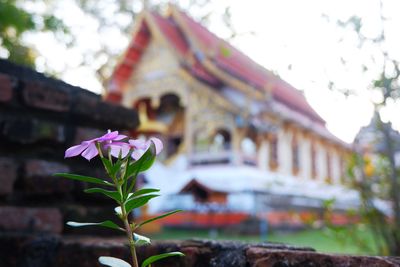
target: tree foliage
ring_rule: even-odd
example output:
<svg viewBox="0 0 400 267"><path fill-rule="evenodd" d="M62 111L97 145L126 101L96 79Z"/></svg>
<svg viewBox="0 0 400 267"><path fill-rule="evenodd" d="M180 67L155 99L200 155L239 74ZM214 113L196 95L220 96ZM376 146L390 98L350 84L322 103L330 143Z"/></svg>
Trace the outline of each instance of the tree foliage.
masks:
<svg viewBox="0 0 400 267"><path fill-rule="evenodd" d="M27 45L23 40L23 34L30 32L37 32L50 31L55 32L60 31L67 33L68 31L62 20L61 20L49 12L43 14L39 14L29 11L22 7L22 2L17 0L0 0L0 48L3 48L4 57L16 63L34 67L35 61L37 55L33 47Z"/></svg>
<svg viewBox="0 0 400 267"><path fill-rule="evenodd" d="M362 222L366 223L374 236L376 253L387 255L400 255L400 197L399 193L400 187L399 170L395 163L395 155L400 149L396 144L395 135L391 123L382 122L380 114L389 102L396 102L400 96L400 84L399 80L400 74L399 58L394 55L387 32L387 27L390 20L385 14L385 1L379 0L378 5L376 23L379 29L374 35L367 32L366 17L353 16L344 21L339 19L336 24L346 30L350 29L357 40L357 49L363 54L364 61L359 68L365 73L370 72L375 77L371 80L369 88L379 93L380 97L374 99L375 113L376 118L373 122L374 131L370 132L374 135L375 139L370 145L372 149L366 153L366 151L359 149L350 162L349 175L352 180L352 185L360 193L361 205L358 212ZM386 208L380 206L384 201ZM345 66L347 61L342 61Z"/></svg>
<svg viewBox="0 0 400 267"><path fill-rule="evenodd" d="M35 60L40 56L35 49L34 44L26 42L24 37L25 33L53 32L55 36L60 33L65 34L60 38L56 38L58 42L64 44L66 49L79 47L81 56L74 68L85 67L91 69L98 79L103 84L110 76L115 65L131 37L131 32L138 14L143 10L144 5L150 10L161 12L166 9L169 3L174 3L184 10L188 10L197 19L206 24L212 14L217 13L213 9L210 0L197 0L179 1L157 0L149 1L127 0L75 0L67 3L77 8L73 12L82 13L85 18L96 25L96 31L101 38L94 40L95 44L88 47L80 42L82 31L77 25L84 22L71 22L71 10L64 11L66 1L54 0L38 0L34 1L12 0L0 0L0 55L14 62L35 67ZM229 30L235 36L228 5L224 12L220 13L222 22ZM43 12L28 8L30 3L41 4L45 7ZM42 58L45 62L44 72L55 73L51 65L46 62L46 58ZM53 14L65 13L61 18ZM63 69L68 70L69 66L65 65ZM112 38L106 38L112 34Z"/></svg>

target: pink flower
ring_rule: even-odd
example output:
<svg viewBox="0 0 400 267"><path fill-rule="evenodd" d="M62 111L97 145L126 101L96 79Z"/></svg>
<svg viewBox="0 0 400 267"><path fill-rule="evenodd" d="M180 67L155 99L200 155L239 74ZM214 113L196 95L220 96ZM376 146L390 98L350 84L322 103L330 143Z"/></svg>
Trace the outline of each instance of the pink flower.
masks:
<svg viewBox="0 0 400 267"><path fill-rule="evenodd" d="M93 158L98 155L98 151L96 145L97 142L102 143L104 142L111 143L114 141L119 141L127 137L127 136L123 135L119 135L118 131L112 131L114 132L109 131L108 133L98 138L92 139L87 141L83 141L80 145L73 146L66 150L65 153L65 158L72 157L76 156L81 154L82 156L83 157L90 161Z"/></svg>
<svg viewBox="0 0 400 267"><path fill-rule="evenodd" d="M117 157L121 154L122 158L126 157L130 150L133 149L132 155L131 155L133 159L137 160L141 158L141 157L147 150L150 146L152 141L154 143L156 151L156 155L158 155L163 149L163 144L160 139L153 137L146 141L141 139L129 140L128 143L116 142L109 145L110 149L111 148L110 152L112 156Z"/></svg>

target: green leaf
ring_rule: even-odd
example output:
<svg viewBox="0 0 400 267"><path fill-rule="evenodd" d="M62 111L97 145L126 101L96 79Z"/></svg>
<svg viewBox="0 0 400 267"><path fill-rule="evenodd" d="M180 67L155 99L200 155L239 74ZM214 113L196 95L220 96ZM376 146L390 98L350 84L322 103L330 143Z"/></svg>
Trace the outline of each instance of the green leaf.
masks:
<svg viewBox="0 0 400 267"><path fill-rule="evenodd" d="M53 175L55 176L62 177L70 179L75 180L92 183L104 185L113 186L113 184L109 182L102 180L98 178L87 176L73 174L65 173L57 173Z"/></svg>
<svg viewBox="0 0 400 267"><path fill-rule="evenodd" d="M128 166L127 171L127 177L130 177L137 174L138 173L143 172L147 170L151 167L155 160L156 155L156 151L155 146L153 142L152 141L150 146L147 150L142 156L142 157Z"/></svg>
<svg viewBox="0 0 400 267"><path fill-rule="evenodd" d="M135 191L137 192L131 193L129 194L128 199L131 199L141 195L149 194L150 193L158 192L161 190L157 189L149 188L144 188L146 189L142 189Z"/></svg>
<svg viewBox="0 0 400 267"><path fill-rule="evenodd" d="M176 256L181 256L179 257L186 256L183 253L179 252L168 252L170 253L165 253L153 256L152 256L148 258L142 263L141 267L146 267L155 262L162 259L169 257Z"/></svg>
<svg viewBox="0 0 400 267"><path fill-rule="evenodd" d="M135 245L141 246L142 245L147 245L151 244L151 242L150 238L134 233L133 236L133 240L134 238Z"/></svg>
<svg viewBox="0 0 400 267"><path fill-rule="evenodd" d="M122 201L119 192L115 191L111 191L100 188L92 188L84 190L85 193L100 193L108 197L113 199L119 203Z"/></svg>
<svg viewBox="0 0 400 267"><path fill-rule="evenodd" d="M69 221L66 224L72 227L77 227L94 226L100 226L117 230L124 231L124 229L123 229L113 222L109 220L105 221L97 223L85 223Z"/></svg>
<svg viewBox="0 0 400 267"><path fill-rule="evenodd" d="M183 210L175 210L170 212L169 212L159 216L152 218L149 219L143 222L142 222L135 227L138 228L153 221L161 219L171 215L182 211Z"/></svg>
<svg viewBox="0 0 400 267"><path fill-rule="evenodd" d="M127 213L131 212L133 209L138 208L146 204L149 200L158 196L160 195L152 194L151 195L147 195L136 197L138 198L129 199L125 204L125 208Z"/></svg>
<svg viewBox="0 0 400 267"><path fill-rule="evenodd" d="M131 267L131 265L125 261L117 258L106 256L100 256L98 260L101 264L112 267Z"/></svg>
<svg viewBox="0 0 400 267"><path fill-rule="evenodd" d="M109 174L113 177L117 177L116 176L118 172L121 168L121 166L123 162L121 159L118 159L117 162L114 163L114 165L111 165L110 171L111 173Z"/></svg>

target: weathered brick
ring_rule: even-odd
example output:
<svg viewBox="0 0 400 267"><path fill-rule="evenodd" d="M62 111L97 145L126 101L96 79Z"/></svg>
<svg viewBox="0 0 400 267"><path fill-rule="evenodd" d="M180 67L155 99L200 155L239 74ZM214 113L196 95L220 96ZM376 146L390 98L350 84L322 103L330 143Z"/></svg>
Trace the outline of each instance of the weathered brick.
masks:
<svg viewBox="0 0 400 267"><path fill-rule="evenodd" d="M16 142L23 144L27 144L34 143L40 141L51 141L57 143L63 143L65 140L65 126L61 124L34 119L18 117L16 118L11 118L3 122L4 125L2 131L3 135L7 137L7 139L11 141Z"/></svg>
<svg viewBox="0 0 400 267"><path fill-rule="evenodd" d="M98 258L101 256L110 256L122 259L129 262L130 258L129 250L123 237L118 239L114 238L112 240L93 237L85 237L81 238L71 238L63 242L60 246L58 252L55 256L55 260L52 266L65 267L98 267L102 266L98 262Z"/></svg>
<svg viewBox="0 0 400 267"><path fill-rule="evenodd" d="M44 83L27 81L24 88L22 92L22 96L25 104L28 106L36 108L49 110L61 112L67 112L70 108L70 97L69 93L61 88L57 88L49 86Z"/></svg>
<svg viewBox="0 0 400 267"><path fill-rule="evenodd" d="M128 126L128 128L132 128L136 127L139 123L138 117L136 112L132 109L127 109L119 105L111 104L112 103L100 102L97 108L97 111L101 116L102 121L109 122L111 126L118 127L124 127Z"/></svg>
<svg viewBox="0 0 400 267"><path fill-rule="evenodd" d="M102 131L98 130L99 129L81 127L77 127L73 141L73 144L78 144L82 142L83 141L92 139L103 135L106 132Z"/></svg>
<svg viewBox="0 0 400 267"><path fill-rule="evenodd" d="M13 118L7 120L3 122L2 135L6 137L6 140L11 140L9 141L17 142L22 144L26 144L34 142L34 136L33 138L34 128L34 121L27 118Z"/></svg>
<svg viewBox="0 0 400 267"><path fill-rule="evenodd" d="M62 219L61 214L58 209L52 208L35 208L23 207L1 206L0 209L0 229L4 231L19 231L36 232L40 232L61 233L63 228Z"/></svg>
<svg viewBox="0 0 400 267"><path fill-rule="evenodd" d="M16 162L14 160L6 158L0 158L0 195L7 195L13 192L13 189L14 183L17 177L17 170L18 166Z"/></svg>
<svg viewBox="0 0 400 267"><path fill-rule="evenodd" d="M305 251L281 250L273 250L254 246L247 249L246 256L249 266L259 267L270 266L339 266L337 267L346 266L368 266L391 267L399 266L397 259L393 258L393 261L389 258L381 257L353 256L345 255L336 255Z"/></svg>
<svg viewBox="0 0 400 267"><path fill-rule="evenodd" d="M109 201L105 204L99 204L95 206L91 205L82 205L81 203L77 204L70 204L60 205L59 208L63 216L65 222L67 221L90 222L103 221L111 219L109 218L114 218L115 214L114 209L115 205ZM85 235L106 236L114 236L117 234L115 230L101 227L75 227L65 226L64 233L69 234ZM89 202L82 202L87 204Z"/></svg>
<svg viewBox="0 0 400 267"><path fill-rule="evenodd" d="M31 194L46 194L63 193L67 193L72 191L74 187L74 182L70 180L64 178L58 177L53 176L54 173L60 173L71 172L68 166L55 162L51 162L43 160L29 160L25 162L23 178L23 187L25 192Z"/></svg>
<svg viewBox="0 0 400 267"><path fill-rule="evenodd" d="M35 141L52 141L57 143L61 143L65 142L66 137L65 136L65 125L39 120L35 120L34 129L34 133Z"/></svg>
<svg viewBox="0 0 400 267"><path fill-rule="evenodd" d="M13 91L14 81L10 76L2 74L0 74L0 102L8 102L12 100L13 95Z"/></svg>
<svg viewBox="0 0 400 267"><path fill-rule="evenodd" d="M95 122L99 122L103 124L107 127L127 129L136 127L139 123L138 118L136 111L122 107L122 106L107 102L101 100L99 96L86 92L81 92L75 96L74 102L72 110L77 119L88 118ZM97 112L92 112L95 110Z"/></svg>
<svg viewBox="0 0 400 267"><path fill-rule="evenodd" d="M100 118L100 116L97 111L97 107L100 101L100 97L92 93L88 92L84 92L82 91L75 95L74 100L74 102L72 108L72 113L73 113L79 116L82 116L90 118L94 120L96 120Z"/></svg>

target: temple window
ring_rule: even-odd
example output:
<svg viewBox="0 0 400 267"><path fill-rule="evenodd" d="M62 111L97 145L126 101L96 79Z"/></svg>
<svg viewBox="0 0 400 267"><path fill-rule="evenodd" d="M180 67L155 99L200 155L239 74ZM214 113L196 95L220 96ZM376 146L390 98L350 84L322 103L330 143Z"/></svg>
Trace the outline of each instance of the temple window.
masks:
<svg viewBox="0 0 400 267"><path fill-rule="evenodd" d="M255 155L256 151L256 145L254 141L251 138L247 137L243 139L241 143L241 149L244 154L250 156Z"/></svg>
<svg viewBox="0 0 400 267"><path fill-rule="evenodd" d="M278 137L275 135L270 138L269 153L269 165L271 170L276 170L278 166L279 161L278 154Z"/></svg>
<svg viewBox="0 0 400 267"><path fill-rule="evenodd" d="M178 153L181 145L183 141L184 130L185 126L184 109L180 104L180 99L178 95L172 94L164 94L160 99L160 104L157 110L157 120L166 124L168 128L165 134L166 142L166 149L167 157L173 156Z"/></svg>
<svg viewBox="0 0 400 267"><path fill-rule="evenodd" d="M211 139L211 150L216 152L229 151L231 148L231 135L229 131L224 129L221 129L217 130Z"/></svg>
<svg viewBox="0 0 400 267"><path fill-rule="evenodd" d="M179 96L169 93L160 97L158 102L158 98L145 97L137 100L133 105L139 112L140 125L133 134L134 136L142 134L149 136L158 136L164 141L164 149L161 158L166 159L178 154L181 150L183 142L183 138L185 126L185 108L181 105Z"/></svg>

